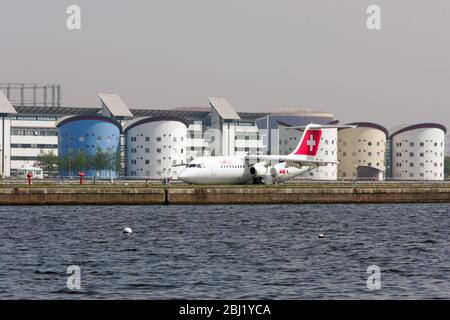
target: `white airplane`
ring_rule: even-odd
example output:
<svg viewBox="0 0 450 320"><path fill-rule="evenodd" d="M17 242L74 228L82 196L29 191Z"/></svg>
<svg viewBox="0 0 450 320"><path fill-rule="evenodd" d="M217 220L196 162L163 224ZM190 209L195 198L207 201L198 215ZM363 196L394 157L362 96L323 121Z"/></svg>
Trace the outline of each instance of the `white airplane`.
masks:
<svg viewBox="0 0 450 320"><path fill-rule="evenodd" d="M192 184L240 184L276 182L284 182L312 169L332 163L338 162L320 161L315 158L321 141L322 129L329 128L347 128L351 126L332 126L324 125L310 124L305 127L288 127L292 129L304 129L304 132L295 151L288 155L252 155L227 157L219 156L200 157L195 159L191 162L179 173L178 177L181 181ZM253 165L248 162L254 159L263 161ZM271 162L279 162L271 167Z"/></svg>

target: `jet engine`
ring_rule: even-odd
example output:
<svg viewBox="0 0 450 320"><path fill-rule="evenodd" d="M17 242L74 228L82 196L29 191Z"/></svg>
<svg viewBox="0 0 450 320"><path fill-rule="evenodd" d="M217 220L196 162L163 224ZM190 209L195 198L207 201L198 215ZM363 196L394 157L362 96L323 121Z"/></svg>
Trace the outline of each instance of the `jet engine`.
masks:
<svg viewBox="0 0 450 320"><path fill-rule="evenodd" d="M286 164L284 163L279 163L273 166L269 169L269 173L272 177L276 177L285 175L287 172L286 168Z"/></svg>
<svg viewBox="0 0 450 320"><path fill-rule="evenodd" d="M255 166L250 167L250 174L254 177L264 177L267 173L267 169L265 166L256 164L257 165L253 165Z"/></svg>

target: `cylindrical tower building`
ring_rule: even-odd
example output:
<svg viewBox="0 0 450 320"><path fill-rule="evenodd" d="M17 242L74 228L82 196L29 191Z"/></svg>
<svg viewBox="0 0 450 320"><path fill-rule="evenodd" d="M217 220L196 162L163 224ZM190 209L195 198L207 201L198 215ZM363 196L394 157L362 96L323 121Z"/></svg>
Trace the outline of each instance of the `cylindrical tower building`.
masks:
<svg viewBox="0 0 450 320"><path fill-rule="evenodd" d="M120 143L121 127L120 123L110 118L98 114L93 116L79 116L64 118L57 123L59 144L58 145L58 153L61 161L60 168L60 175L65 176L77 176L80 171L83 171L87 177L110 178L116 177L120 167Z"/></svg>
<svg viewBox="0 0 450 320"><path fill-rule="evenodd" d="M128 176L133 177L143 177L151 179L158 179L171 178L176 179L179 172L184 168L175 166L186 163L186 147L187 123L178 118L170 117L154 117L152 118L146 118L130 122L125 129L126 137L126 171Z"/></svg>
<svg viewBox="0 0 450 320"><path fill-rule="evenodd" d="M392 179L415 180L444 180L445 139L446 129L443 125L432 123L423 123L405 127L393 133L390 138L392 142Z"/></svg>
<svg viewBox="0 0 450 320"><path fill-rule="evenodd" d="M356 126L356 128L350 128L340 129L338 132L338 178L343 179L372 179L381 180L385 178L386 165L385 161L386 141L388 134L387 129L380 125L368 122L358 122L348 124Z"/></svg>

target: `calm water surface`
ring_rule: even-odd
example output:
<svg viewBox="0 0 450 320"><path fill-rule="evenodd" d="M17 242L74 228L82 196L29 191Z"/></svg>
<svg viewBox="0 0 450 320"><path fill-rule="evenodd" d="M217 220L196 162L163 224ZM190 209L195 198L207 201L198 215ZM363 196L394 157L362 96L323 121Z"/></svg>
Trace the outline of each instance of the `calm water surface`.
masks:
<svg viewBox="0 0 450 320"><path fill-rule="evenodd" d="M407 205L283 205L241 206L114 206L0 207L0 299L169 299L178 298L201 299L311 299L336 298L352 299L419 298L450 298L450 224L448 204ZM68 290L66 268L72 264L81 267L81 290L76 292ZM378 265L381 269L381 289L373 292L366 287L368 265ZM128 226L135 232L130 235L122 235L122 229ZM320 233L325 235L324 239L317 238Z"/></svg>

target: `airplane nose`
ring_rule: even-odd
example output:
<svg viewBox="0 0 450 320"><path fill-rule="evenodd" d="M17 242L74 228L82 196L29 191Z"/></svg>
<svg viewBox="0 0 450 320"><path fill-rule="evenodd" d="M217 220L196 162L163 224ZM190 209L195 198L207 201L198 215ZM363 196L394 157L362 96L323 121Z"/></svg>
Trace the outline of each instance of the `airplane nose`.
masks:
<svg viewBox="0 0 450 320"><path fill-rule="evenodd" d="M178 175L178 179L186 182L189 182L189 177L190 177L189 173L187 169L183 169Z"/></svg>

